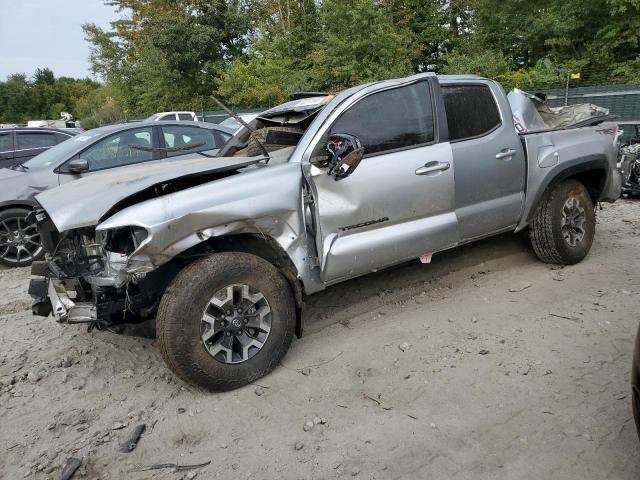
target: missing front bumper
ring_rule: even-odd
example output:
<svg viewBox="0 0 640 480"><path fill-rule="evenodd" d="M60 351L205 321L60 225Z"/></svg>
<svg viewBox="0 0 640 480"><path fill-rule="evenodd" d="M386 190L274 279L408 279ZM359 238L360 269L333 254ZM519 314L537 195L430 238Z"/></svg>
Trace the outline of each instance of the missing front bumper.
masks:
<svg viewBox="0 0 640 480"><path fill-rule="evenodd" d="M83 302L75 302L69 296L64 285L60 280L52 278L36 278L31 280L29 288L29 292L34 299L32 306L33 313L37 315L48 316L51 312L58 323L89 323L97 321L97 310L94 304Z"/></svg>

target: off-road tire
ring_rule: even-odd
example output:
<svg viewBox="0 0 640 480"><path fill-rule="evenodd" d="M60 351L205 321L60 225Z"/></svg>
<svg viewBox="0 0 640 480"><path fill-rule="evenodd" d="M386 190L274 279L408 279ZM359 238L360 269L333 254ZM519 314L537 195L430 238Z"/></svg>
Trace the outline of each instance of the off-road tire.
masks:
<svg viewBox="0 0 640 480"><path fill-rule="evenodd" d="M18 262L16 258L9 259L0 257L0 264L10 267L25 267L30 265L34 261L40 260L44 258L45 252L43 248L40 248L39 251L35 252L35 255L31 255L28 259L21 259ZM25 219L31 210L25 208L15 207L14 208L10 208L0 211L0 222L9 222L16 218ZM27 224L23 219L23 225ZM34 230L29 233L35 233L35 228ZM3 230L0 234L5 233Z"/></svg>
<svg viewBox="0 0 640 480"><path fill-rule="evenodd" d="M596 222L594 206L590 195L582 183L574 179L569 179L558 184L545 193L537 209L530 226L530 239L534 250L539 259L546 263L568 265L576 264L585 258L591 248L595 232L595 226ZM576 198L584 208L585 215L584 228L585 232L583 238L573 246L566 241L562 231L562 211L565 204L571 197Z"/></svg>
<svg viewBox="0 0 640 480"><path fill-rule="evenodd" d="M294 296L287 281L273 265L261 258L251 254L235 252L225 252L211 255L192 264L179 273L165 292L160 304L156 321L156 327L159 349L170 369L183 380L212 391L222 391L234 389L252 382L270 372L285 355L293 338L296 321ZM220 362L210 355L201 340L200 325L204 309L214 294L222 288L234 284L245 284L260 291L271 307L271 329L264 345L254 356L241 363L233 364Z"/></svg>

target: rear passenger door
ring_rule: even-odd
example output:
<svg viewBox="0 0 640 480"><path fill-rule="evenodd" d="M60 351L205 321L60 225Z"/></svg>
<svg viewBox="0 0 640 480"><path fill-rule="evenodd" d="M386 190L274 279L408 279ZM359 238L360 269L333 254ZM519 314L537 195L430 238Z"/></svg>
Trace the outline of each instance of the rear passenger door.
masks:
<svg viewBox="0 0 640 480"><path fill-rule="evenodd" d="M466 241L511 229L517 224L523 207L526 165L523 148L515 131L511 118L503 118L500 112L510 112L505 96L498 85L490 81L465 82L442 85L450 140L455 167L455 211L459 223L460 241Z"/></svg>
<svg viewBox="0 0 640 480"><path fill-rule="evenodd" d="M13 157L14 159L13 133L10 129L5 131L0 131L0 168L8 167L14 164Z"/></svg>
<svg viewBox="0 0 640 480"><path fill-rule="evenodd" d="M50 148L58 143L59 143L54 132L46 131L39 131L35 130L23 131L18 130L15 132L16 138L16 150L14 155L15 163L22 163Z"/></svg>
<svg viewBox="0 0 640 480"><path fill-rule="evenodd" d="M326 169L311 165L308 174L316 202L316 244L320 255L321 278L326 283L332 283L455 245L457 241L457 223L454 211L454 171L449 144L437 142L432 83L425 79L382 90L371 89L342 112L336 111L327 121L330 125L312 146L311 159L325 152L326 140L330 134L347 134L357 136L364 148L365 156L352 175L338 181L328 175Z"/></svg>

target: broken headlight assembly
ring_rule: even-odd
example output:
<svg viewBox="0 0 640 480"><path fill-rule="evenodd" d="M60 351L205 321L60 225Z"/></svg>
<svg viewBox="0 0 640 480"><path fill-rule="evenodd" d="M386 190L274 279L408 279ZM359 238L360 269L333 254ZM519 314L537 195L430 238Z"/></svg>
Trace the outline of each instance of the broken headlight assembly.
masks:
<svg viewBox="0 0 640 480"><path fill-rule="evenodd" d="M148 236L148 231L142 227L134 226L122 227L101 231L97 231L101 242L105 251L128 256L137 250Z"/></svg>

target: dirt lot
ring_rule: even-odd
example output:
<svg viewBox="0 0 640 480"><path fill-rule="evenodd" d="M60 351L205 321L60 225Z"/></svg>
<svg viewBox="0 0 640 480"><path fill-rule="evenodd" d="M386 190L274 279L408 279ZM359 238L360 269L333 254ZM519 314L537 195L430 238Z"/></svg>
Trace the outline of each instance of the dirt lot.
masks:
<svg viewBox="0 0 640 480"><path fill-rule="evenodd" d="M628 383L633 339L639 320L640 271L639 266L640 202L622 201L599 212L598 234L591 255L580 265L559 269L537 262L523 237L505 236L438 256L427 266L415 263L339 285L310 299L305 338L295 341L279 369L255 385L224 394L209 394L181 383L164 365L151 340L57 325L52 319L33 318L28 309L28 270L0 270L0 478L59 478L62 463L71 455L83 459L77 478L126 479L235 478L364 478L637 479L640 475L640 452L632 418ZM135 426L142 422L149 426L136 449L128 455L117 451ZM167 463L198 464L211 461L206 467L189 471L158 470L136 471L138 467Z"/></svg>

